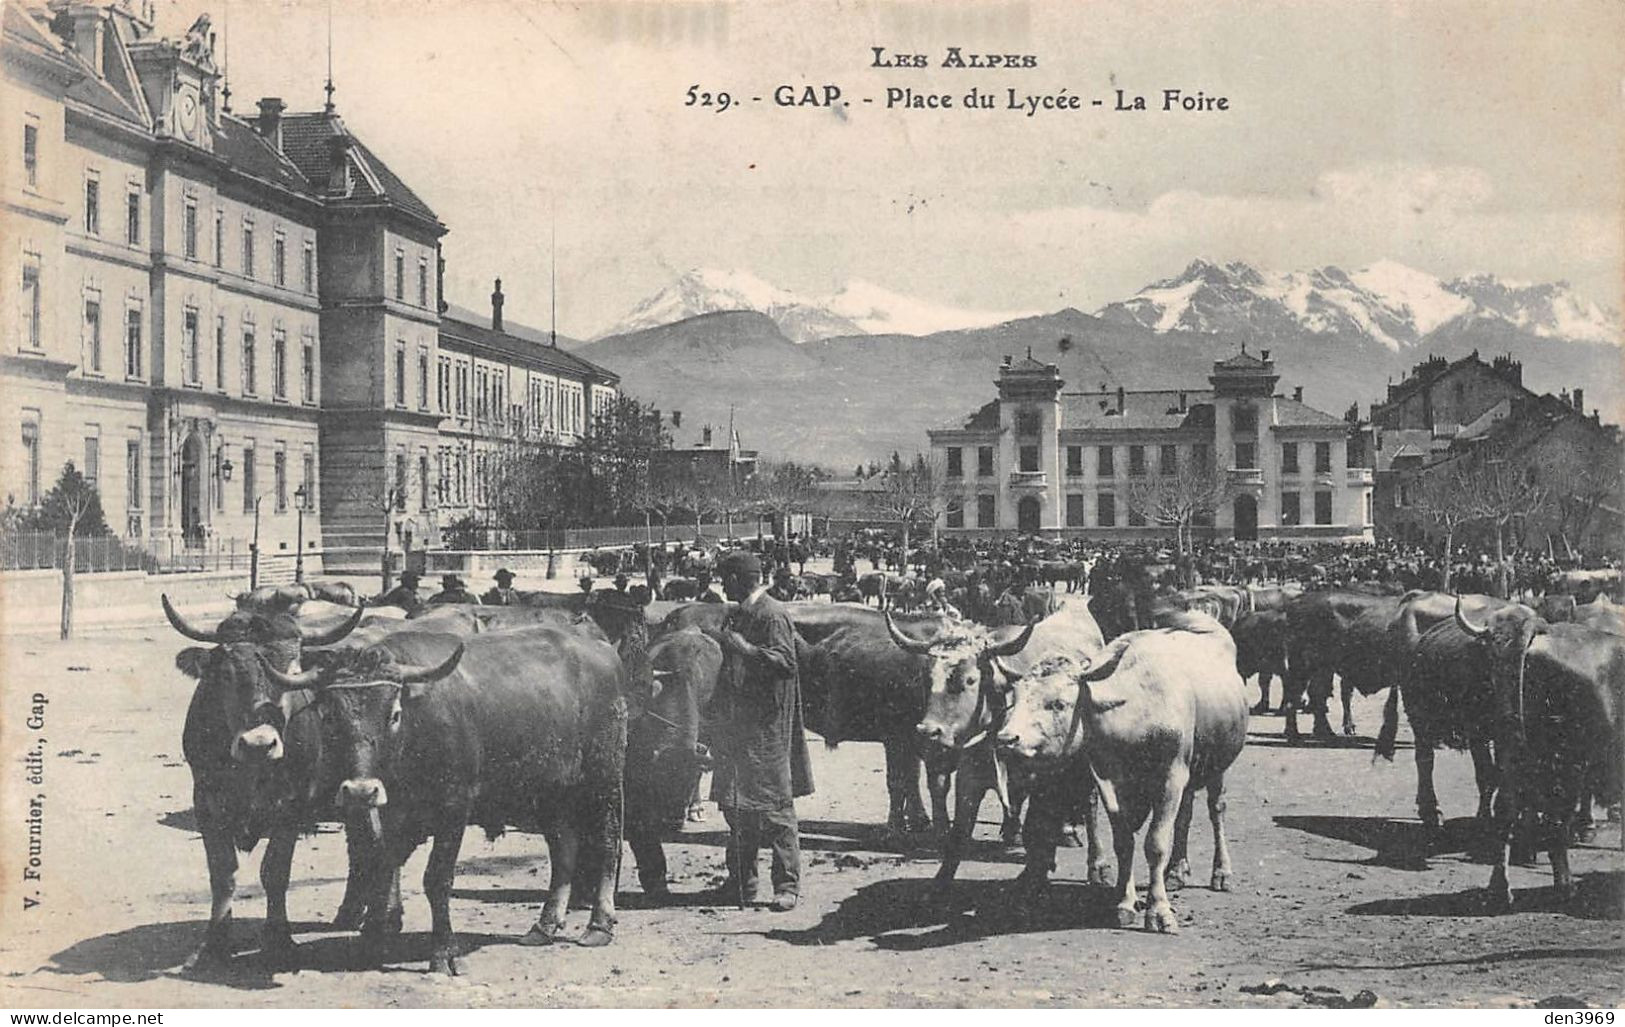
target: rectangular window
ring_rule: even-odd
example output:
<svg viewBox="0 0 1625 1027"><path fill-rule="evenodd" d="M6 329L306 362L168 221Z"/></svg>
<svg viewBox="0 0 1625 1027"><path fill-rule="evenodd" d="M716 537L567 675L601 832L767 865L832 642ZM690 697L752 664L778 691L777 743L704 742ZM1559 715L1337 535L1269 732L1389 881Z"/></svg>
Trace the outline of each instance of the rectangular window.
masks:
<svg viewBox="0 0 1625 1027"><path fill-rule="evenodd" d="M464 363L458 363L456 373L456 414L460 417L466 417L468 413L468 365Z"/></svg>
<svg viewBox="0 0 1625 1027"><path fill-rule="evenodd" d="M963 528L965 515L964 505L960 499L949 500L946 510L946 528Z"/></svg>
<svg viewBox="0 0 1625 1027"><path fill-rule="evenodd" d="M302 456L302 482L301 486L304 496L301 506L308 512L315 509L317 505L316 489L315 454L307 451Z"/></svg>
<svg viewBox="0 0 1625 1027"><path fill-rule="evenodd" d="M1165 476L1175 476L1178 472L1177 446L1164 444L1160 448L1159 455L1160 473Z"/></svg>
<svg viewBox="0 0 1625 1027"><path fill-rule="evenodd" d="M403 250L397 248L394 258L394 298L399 301L404 301L405 283L405 258Z"/></svg>
<svg viewBox="0 0 1625 1027"><path fill-rule="evenodd" d="M1100 493L1097 498L1097 525L1101 527L1116 527L1115 495L1111 493Z"/></svg>
<svg viewBox="0 0 1625 1027"><path fill-rule="evenodd" d="M1071 527L1085 527L1085 496L1080 493L1069 493L1066 497L1066 526Z"/></svg>
<svg viewBox="0 0 1625 1027"><path fill-rule="evenodd" d="M1129 476L1138 477L1145 475L1145 451L1143 445L1130 445L1129 450Z"/></svg>
<svg viewBox="0 0 1625 1027"><path fill-rule="evenodd" d="M989 494L977 495L977 527L982 528L991 528L995 526L995 505L996 497Z"/></svg>
<svg viewBox="0 0 1625 1027"><path fill-rule="evenodd" d="M84 457L82 470L83 476L88 484L94 489L99 489L100 451L100 438L92 436L84 439Z"/></svg>
<svg viewBox="0 0 1625 1027"><path fill-rule="evenodd" d="M407 490L407 467L405 453L397 453L394 458L394 476L392 494L397 512L404 512L406 508Z"/></svg>
<svg viewBox="0 0 1625 1027"><path fill-rule="evenodd" d="M142 448L139 440L127 440L126 454L127 506L128 510L141 510L143 505L142 494Z"/></svg>
<svg viewBox="0 0 1625 1027"><path fill-rule="evenodd" d="M418 385L417 394L418 406L420 410L429 410L429 394L430 362L428 350L420 348L418 355Z"/></svg>
<svg viewBox="0 0 1625 1027"><path fill-rule="evenodd" d="M287 477L286 454L284 450L276 450L273 455L273 471L275 506L275 511L280 514L287 511Z"/></svg>
<svg viewBox="0 0 1625 1027"><path fill-rule="evenodd" d="M1237 442L1235 448L1235 467L1239 469L1256 469L1256 444L1251 442Z"/></svg>
<svg viewBox="0 0 1625 1027"><path fill-rule="evenodd" d="M214 265L218 268L223 267L223 258L225 246L225 222L223 210L216 209L214 220Z"/></svg>
<svg viewBox="0 0 1625 1027"><path fill-rule="evenodd" d="M466 505L468 492L468 468L467 455L465 451L459 450L456 459L456 500L459 505Z"/></svg>
<svg viewBox="0 0 1625 1027"><path fill-rule="evenodd" d="M1019 458L1019 471L1031 473L1039 471L1039 445L1024 445L1019 448L1018 454Z"/></svg>
<svg viewBox="0 0 1625 1027"><path fill-rule="evenodd" d="M283 288L286 284L286 240L284 235L279 232L274 235L272 256L273 264L272 270L273 284Z"/></svg>
<svg viewBox="0 0 1625 1027"><path fill-rule="evenodd" d="M99 235L99 179L93 177L86 179L85 190L84 227L86 234Z"/></svg>
<svg viewBox="0 0 1625 1027"><path fill-rule="evenodd" d="M224 315L218 315L216 321L215 350L215 387L221 391L225 391L226 387L226 320Z"/></svg>
<svg viewBox="0 0 1625 1027"><path fill-rule="evenodd" d="M38 349L42 347L42 318L41 271L37 256L25 256L22 271L22 337L25 348Z"/></svg>
<svg viewBox="0 0 1625 1027"><path fill-rule="evenodd" d="M41 456L38 424L32 421L25 421L21 428L21 438L25 461L25 499L27 507L34 507L39 504L41 496Z"/></svg>
<svg viewBox="0 0 1625 1027"><path fill-rule="evenodd" d="M430 471L430 461L426 452L419 455L418 466L419 504L420 511L425 512L431 510L431 493L432 489Z"/></svg>
<svg viewBox="0 0 1625 1027"><path fill-rule="evenodd" d="M394 368L394 404L398 407L404 407L406 403L406 386L407 364L405 342L398 342L395 353Z"/></svg>
<svg viewBox="0 0 1625 1027"><path fill-rule="evenodd" d="M84 331L87 367L89 371L100 375L103 369L101 302L99 298L86 298L84 306Z"/></svg>
<svg viewBox="0 0 1625 1027"><path fill-rule="evenodd" d="M127 194L126 242L132 246L140 245L141 237L141 196L139 191L133 190Z"/></svg>
<svg viewBox="0 0 1625 1027"><path fill-rule="evenodd" d="M242 378L244 394L250 396L257 395L257 361L255 329L253 325L246 325L243 330L242 343Z"/></svg>
<svg viewBox="0 0 1625 1027"><path fill-rule="evenodd" d="M994 473L994 451L992 446L980 446L977 452L977 477L986 478L992 477Z"/></svg>
<svg viewBox="0 0 1625 1027"><path fill-rule="evenodd" d="M188 197L183 208L183 242L185 259L196 260L198 256L199 232L197 202L195 198Z"/></svg>
<svg viewBox="0 0 1625 1027"><path fill-rule="evenodd" d="M1299 472L1298 445L1294 443L1284 443L1282 447L1282 472L1286 474L1294 474Z"/></svg>
<svg viewBox="0 0 1625 1027"><path fill-rule="evenodd" d="M957 479L963 477L963 450L959 447L947 447L946 452L946 477Z"/></svg>
<svg viewBox="0 0 1625 1027"><path fill-rule="evenodd" d="M314 243L307 239L303 244L301 269L302 287L303 291L308 294L315 294L315 262Z"/></svg>
<svg viewBox="0 0 1625 1027"><path fill-rule="evenodd" d="M1134 503L1131 502L1127 504L1127 524L1132 527L1143 527L1146 523L1146 518L1142 509Z"/></svg>
<svg viewBox="0 0 1625 1027"><path fill-rule="evenodd" d="M1320 474L1330 473L1332 469L1331 462L1331 444L1327 442L1315 442L1315 473Z"/></svg>
<svg viewBox="0 0 1625 1027"><path fill-rule="evenodd" d="M143 362L142 310L138 308L128 308L126 315L125 356L125 374L127 378L138 379L142 378Z"/></svg>
<svg viewBox="0 0 1625 1027"><path fill-rule="evenodd" d="M1234 434L1241 434L1252 435L1257 433L1257 409L1249 405L1232 406L1232 429Z"/></svg>
<svg viewBox="0 0 1625 1027"><path fill-rule="evenodd" d="M300 394L301 402L307 404L314 403L315 361L314 340L306 336L301 345Z"/></svg>
<svg viewBox="0 0 1625 1027"><path fill-rule="evenodd" d="M1300 494L1296 492L1282 492L1281 497L1281 525L1286 526L1295 526L1301 524Z"/></svg>
<svg viewBox="0 0 1625 1027"><path fill-rule="evenodd" d="M254 225L252 221L245 219L242 228L241 269L243 277L253 278L255 272Z"/></svg>
<svg viewBox="0 0 1625 1027"><path fill-rule="evenodd" d="M1100 496L1095 497L1095 522L1103 528L1116 528L1116 497L1110 492L1100 492Z"/></svg>
<svg viewBox="0 0 1625 1027"><path fill-rule="evenodd" d="M256 450L251 446L245 446L241 453L243 492L243 513L248 514L254 513L256 498Z"/></svg>
<svg viewBox="0 0 1625 1027"><path fill-rule="evenodd" d="M436 394L439 413L445 414L451 412L451 359L442 355L437 361L436 384Z"/></svg>
<svg viewBox="0 0 1625 1027"><path fill-rule="evenodd" d="M1083 446L1067 446L1066 451L1066 475L1070 477L1081 477L1083 473Z"/></svg>
<svg viewBox="0 0 1625 1027"><path fill-rule="evenodd" d="M1315 524L1320 525L1330 525L1332 521L1332 506L1333 496L1330 491L1316 491L1315 496Z"/></svg>
<svg viewBox="0 0 1625 1027"><path fill-rule="evenodd" d="M1115 476L1114 461L1114 449L1109 446L1099 446L1097 450L1097 476L1103 478L1110 478Z"/></svg>
<svg viewBox="0 0 1625 1027"><path fill-rule="evenodd" d="M428 264L426 260L420 258L418 266L417 286L418 306L428 309L429 303L429 279Z"/></svg>
<svg viewBox="0 0 1625 1027"><path fill-rule="evenodd" d="M1022 410L1017 413L1016 423L1017 434L1023 436L1033 436L1039 434L1041 421L1039 413L1034 410Z"/></svg>
<svg viewBox="0 0 1625 1027"><path fill-rule="evenodd" d="M201 382L201 361L199 335L199 314L197 310L188 308L183 313L182 351L183 373L183 381L187 384L196 385Z"/></svg>
<svg viewBox="0 0 1625 1027"><path fill-rule="evenodd" d="M213 459L213 486L214 509L218 512L224 512L225 506L224 481L225 445L222 443L215 448Z"/></svg>
<svg viewBox="0 0 1625 1027"><path fill-rule="evenodd" d="M24 128L23 149L23 159L25 171L25 180L28 186L33 187L38 185L38 141L39 137L38 126L33 124L25 124Z"/></svg>
<svg viewBox="0 0 1625 1027"><path fill-rule="evenodd" d="M272 384L273 398L283 400L287 399L287 344L285 332L281 329L275 329L273 335L272 368Z"/></svg>

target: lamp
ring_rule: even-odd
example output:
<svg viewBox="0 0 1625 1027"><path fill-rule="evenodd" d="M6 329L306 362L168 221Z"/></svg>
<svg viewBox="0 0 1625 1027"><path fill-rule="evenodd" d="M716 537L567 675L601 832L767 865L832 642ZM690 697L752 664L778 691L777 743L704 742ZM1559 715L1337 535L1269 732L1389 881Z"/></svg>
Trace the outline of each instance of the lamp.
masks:
<svg viewBox="0 0 1625 1027"><path fill-rule="evenodd" d="M296 503L297 528L295 570L294 578L296 584L302 584L304 580L303 541L303 515L306 509L308 494L306 485L302 482L293 493Z"/></svg>

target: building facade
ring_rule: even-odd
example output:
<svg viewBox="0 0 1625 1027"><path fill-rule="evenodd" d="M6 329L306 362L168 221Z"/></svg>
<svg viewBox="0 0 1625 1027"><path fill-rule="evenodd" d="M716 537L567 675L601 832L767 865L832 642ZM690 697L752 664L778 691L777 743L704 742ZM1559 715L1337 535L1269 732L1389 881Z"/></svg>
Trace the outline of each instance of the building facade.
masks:
<svg viewBox="0 0 1625 1027"><path fill-rule="evenodd" d="M952 533L1017 531L1110 539L1159 537L1173 532L1148 509L1146 482L1206 469L1219 502L1195 521L1198 533L1242 539L1371 538L1371 471L1350 461L1350 424L1274 392L1278 379L1266 350L1261 357L1243 353L1215 364L1207 389L1067 392L1055 365L1007 358L997 378L998 397L958 424L929 432L934 467L946 491L945 529Z"/></svg>
<svg viewBox="0 0 1625 1027"><path fill-rule="evenodd" d="M129 6L37 1L5 4L1 112L0 298L16 313L0 342L0 390L13 424L0 451L5 493L19 507L35 505L70 459L96 483L112 530L127 537L205 547L215 540L258 540L265 554L327 551L331 564L370 567L381 545L426 541L443 518L478 507L477 443L507 438L520 427L570 444L614 398L616 376L555 349L503 333L497 308L493 329L443 320L441 241L447 230L430 207L345 125L330 102L321 112L289 113L278 98L261 99L252 118L232 114L205 16L180 42L158 37L146 12Z"/></svg>

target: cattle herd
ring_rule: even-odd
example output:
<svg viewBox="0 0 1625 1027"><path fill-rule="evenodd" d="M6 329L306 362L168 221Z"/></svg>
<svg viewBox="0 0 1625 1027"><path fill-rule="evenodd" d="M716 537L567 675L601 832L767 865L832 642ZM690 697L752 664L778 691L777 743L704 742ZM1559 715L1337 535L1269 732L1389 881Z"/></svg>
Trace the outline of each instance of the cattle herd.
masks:
<svg viewBox="0 0 1625 1027"><path fill-rule="evenodd" d="M1246 745L1249 714L1284 713L1287 740L1299 743L1298 713L1308 712L1315 738L1335 737L1328 710L1340 684L1343 734L1355 734L1350 698L1388 692L1375 752L1391 759L1402 712L1415 740L1417 815L1433 830L1444 824L1431 773L1439 745L1470 751L1477 777L1479 835L1494 864L1486 901L1508 908L1507 862L1547 850L1557 890L1573 891L1567 847L1593 830L1593 807L1617 803L1625 757L1625 631L1617 571L1481 574L1478 592L1425 591L1419 576L1438 572L1390 549L1211 549L1181 560L1147 549L1042 550L1009 541L930 550L919 560L857 540L826 547L837 567L831 583L787 604L797 631L805 724L830 744L873 741L885 747L888 831L901 835L935 826L942 852L936 894L948 896L986 793L995 792L1005 812L1003 836L1025 846L1025 864L1010 893L1021 904L1039 895L1069 830L1086 836L1089 882L1114 888L1119 924L1177 932L1169 894L1191 876L1186 843L1196 795L1204 795L1214 840L1210 886L1228 891L1234 871L1225 832L1226 773ZM464 829L536 831L546 838L551 876L547 902L523 944L554 943L575 900L591 909L580 944L612 942L623 840L629 845L644 892L656 901L668 891L661 839L678 827L709 759L707 707L725 662L718 641L732 608L719 601L669 601L659 579L643 589L522 593L519 606L431 605L416 611L352 603L347 589L268 588L240 597L237 611L203 628L163 601L170 624L194 642L175 662L196 683L182 737L213 896L208 928L189 966L226 958L238 856L265 842L260 873L267 903L262 951L275 960L294 950L285 901L294 846L317 820L344 823L349 877L334 923L373 946L402 926L400 867L425 840L432 845L422 884L432 915L431 970L460 972L449 902ZM1135 893L1134 850L1140 832L1149 871L1145 901ZM1103 809L1110 829L1111 860L1096 822ZM931 605L919 580L942 580ZM876 563L867 576L857 573L859 555Z"/></svg>

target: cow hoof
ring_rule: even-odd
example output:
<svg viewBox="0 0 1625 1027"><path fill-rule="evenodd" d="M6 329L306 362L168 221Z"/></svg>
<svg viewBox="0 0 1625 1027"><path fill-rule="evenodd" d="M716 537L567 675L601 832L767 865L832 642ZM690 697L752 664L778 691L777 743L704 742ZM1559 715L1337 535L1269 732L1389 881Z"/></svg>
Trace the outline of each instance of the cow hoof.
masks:
<svg viewBox="0 0 1625 1027"><path fill-rule="evenodd" d="M403 921L404 913L401 907L397 906L382 914L368 912L365 917L361 928L364 933L382 938L400 934L403 928Z"/></svg>
<svg viewBox="0 0 1625 1027"><path fill-rule="evenodd" d="M1314 726L1312 732L1313 739L1324 741L1334 741L1336 737L1328 722L1322 721L1317 721Z"/></svg>
<svg viewBox="0 0 1625 1027"><path fill-rule="evenodd" d="M455 950L445 949L436 949L431 956L429 971L432 974L442 974L450 976L461 976L464 971L460 956Z"/></svg>
<svg viewBox="0 0 1625 1027"><path fill-rule="evenodd" d="M1171 908L1167 906L1160 907L1149 907L1145 914L1145 930L1165 934L1179 934L1179 928L1175 915Z"/></svg>
<svg viewBox="0 0 1625 1027"><path fill-rule="evenodd" d="M1254 715L1267 715L1272 713L1272 709L1267 701L1261 701L1250 708L1250 713Z"/></svg>
<svg viewBox="0 0 1625 1027"><path fill-rule="evenodd" d="M182 965L182 971L186 973L199 973L226 967L230 963L232 956L228 948L220 944L206 942L188 956Z"/></svg>
<svg viewBox="0 0 1625 1027"><path fill-rule="evenodd" d="M1439 809L1435 808L1430 810L1420 812L1419 817L1425 831L1431 835L1442 832L1444 821L1442 813Z"/></svg>
<svg viewBox="0 0 1625 1027"><path fill-rule="evenodd" d="M1060 841L1061 847L1070 848L1082 848L1086 844L1084 838L1080 837L1078 829L1075 826L1066 828L1063 832Z"/></svg>
<svg viewBox="0 0 1625 1027"><path fill-rule="evenodd" d="M1138 919L1138 915L1136 910L1132 906L1128 907L1119 906L1115 909L1117 924L1120 928L1128 929L1134 927Z"/></svg>
<svg viewBox="0 0 1625 1027"><path fill-rule="evenodd" d="M1357 732L1355 724L1351 721L1342 724L1342 734L1346 737L1352 737L1356 736Z"/></svg>
<svg viewBox="0 0 1625 1027"><path fill-rule="evenodd" d="M341 905L334 916L333 927L338 930L349 931L360 929L364 921L366 911L363 903L347 903Z"/></svg>
<svg viewBox="0 0 1625 1027"><path fill-rule="evenodd" d="M297 947L287 927L283 925L280 929L267 929L262 936L260 957L264 963L273 968L285 968L291 966L297 953Z"/></svg>
<svg viewBox="0 0 1625 1027"><path fill-rule="evenodd" d="M579 940L579 944L584 947L603 947L609 945L613 940L613 927L597 924L590 924Z"/></svg>
<svg viewBox="0 0 1625 1027"><path fill-rule="evenodd" d="M1087 874L1087 883L1091 885L1110 886L1114 883L1115 874L1112 867L1107 864L1096 864L1089 866Z"/></svg>
<svg viewBox="0 0 1625 1027"><path fill-rule="evenodd" d="M553 944L557 939L559 933L563 926L562 922L548 923L537 921L519 940L519 944L530 947L540 947Z"/></svg>
<svg viewBox="0 0 1625 1027"><path fill-rule="evenodd" d="M1293 723L1289 721L1287 726L1283 733L1283 737L1287 744L1295 746L1301 744L1301 733Z"/></svg>
<svg viewBox="0 0 1625 1027"><path fill-rule="evenodd" d="M1591 844L1596 838L1596 828L1594 823L1576 823L1571 830L1571 843L1576 844Z"/></svg>
<svg viewBox="0 0 1625 1027"><path fill-rule="evenodd" d="M1210 887L1213 891L1224 892L1232 891L1230 882L1231 876L1229 872L1221 870L1214 870L1211 879Z"/></svg>

